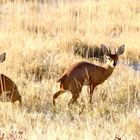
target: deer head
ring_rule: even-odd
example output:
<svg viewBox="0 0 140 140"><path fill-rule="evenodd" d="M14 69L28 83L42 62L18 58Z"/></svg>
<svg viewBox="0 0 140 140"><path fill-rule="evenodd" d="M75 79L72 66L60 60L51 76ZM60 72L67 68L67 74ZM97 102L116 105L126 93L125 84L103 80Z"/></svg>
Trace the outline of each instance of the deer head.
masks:
<svg viewBox="0 0 140 140"><path fill-rule="evenodd" d="M102 44L101 47L101 49L104 55L106 55L107 60L107 64L112 67L115 67L118 61L119 56L124 53L125 47L125 45L120 46L117 51L113 54L112 54L110 49L106 49L108 48L106 46Z"/></svg>
<svg viewBox="0 0 140 140"><path fill-rule="evenodd" d="M6 57L6 53L4 53L0 55L0 63L5 61Z"/></svg>

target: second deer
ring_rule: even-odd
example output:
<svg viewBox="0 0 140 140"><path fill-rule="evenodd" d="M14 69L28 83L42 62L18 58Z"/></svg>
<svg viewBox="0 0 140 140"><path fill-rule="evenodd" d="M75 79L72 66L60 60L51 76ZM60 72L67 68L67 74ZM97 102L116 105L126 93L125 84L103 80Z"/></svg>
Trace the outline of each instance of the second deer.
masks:
<svg viewBox="0 0 140 140"><path fill-rule="evenodd" d="M72 94L72 98L69 102L68 105L72 104L76 102L82 89L83 85L89 85L90 89L90 98L89 102L92 103L92 97L95 87L103 83L112 73L118 61L119 55L123 54L125 47L124 45L120 46L115 54L112 54L109 48L108 50L107 47L105 45L101 45L101 49L104 55L106 55L107 61L105 66L104 67L93 64L85 61L77 63L73 65L65 71L58 81L59 83L60 81L60 90L54 94L53 99L53 104L55 107L55 101L58 96L62 94L66 91L70 91Z"/></svg>
<svg viewBox="0 0 140 140"><path fill-rule="evenodd" d="M8 102L6 101L10 102L15 103L13 102L19 101L21 107L22 104L21 95L20 95L17 87L15 83L8 77L2 74L0 74L0 101L4 102ZM0 63L4 61L5 61L6 55L6 53L4 53L0 55Z"/></svg>

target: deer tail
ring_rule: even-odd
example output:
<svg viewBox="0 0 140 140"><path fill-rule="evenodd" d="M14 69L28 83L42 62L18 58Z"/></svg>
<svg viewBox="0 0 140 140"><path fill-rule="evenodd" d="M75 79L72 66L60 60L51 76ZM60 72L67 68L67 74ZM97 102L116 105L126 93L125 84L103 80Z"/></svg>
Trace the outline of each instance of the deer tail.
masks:
<svg viewBox="0 0 140 140"><path fill-rule="evenodd" d="M62 75L57 81L58 82L63 82L65 80L66 76L66 74Z"/></svg>

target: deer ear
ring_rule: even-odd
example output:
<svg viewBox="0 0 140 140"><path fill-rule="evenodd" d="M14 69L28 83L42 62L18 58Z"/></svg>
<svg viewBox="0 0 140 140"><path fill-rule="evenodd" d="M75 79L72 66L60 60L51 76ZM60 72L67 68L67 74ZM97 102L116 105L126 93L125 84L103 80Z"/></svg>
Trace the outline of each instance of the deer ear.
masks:
<svg viewBox="0 0 140 140"><path fill-rule="evenodd" d="M6 57L6 53L4 53L0 55L0 62L1 62L5 61Z"/></svg>
<svg viewBox="0 0 140 140"><path fill-rule="evenodd" d="M102 44L101 45L101 50L103 53L103 54L108 56L109 54L109 52L106 46Z"/></svg>
<svg viewBox="0 0 140 140"><path fill-rule="evenodd" d="M119 55L123 54L125 49L125 45L123 45L119 47L117 53Z"/></svg>

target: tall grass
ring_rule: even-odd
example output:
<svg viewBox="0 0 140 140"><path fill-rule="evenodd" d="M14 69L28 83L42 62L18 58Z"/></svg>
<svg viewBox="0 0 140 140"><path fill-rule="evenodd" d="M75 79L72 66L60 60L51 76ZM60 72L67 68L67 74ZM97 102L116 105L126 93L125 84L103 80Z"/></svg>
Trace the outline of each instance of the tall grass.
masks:
<svg viewBox="0 0 140 140"><path fill-rule="evenodd" d="M139 103L140 99L140 74L127 65L129 59L139 61L140 56L140 52L139 48L140 44L139 38L140 34L140 2L136 0L120 0L116 1L106 0L86 0L68 1L60 0L39 2L41 1L0 0L0 52L6 51L7 55L6 61L1 66L0 72L10 77L16 82L23 99L23 107L21 111L16 103L14 106L9 103L0 103L0 139L49 139L54 140L58 139L83 140L89 139L112 140L117 136L128 140L133 139L137 140L140 139L140 107ZM93 107L89 106L88 101L89 97L87 88L84 87L77 104L70 109L66 106L71 96L70 92L58 97L55 111L52 107L52 95L58 90L59 86L56 82L57 78L62 74L64 70L72 64L84 59L74 55L73 52L76 40L77 41L83 42L90 46L100 46L101 43L105 44L112 48L125 44L126 46L125 54L123 56L111 77L103 84L99 86L94 93L93 102Z"/></svg>

